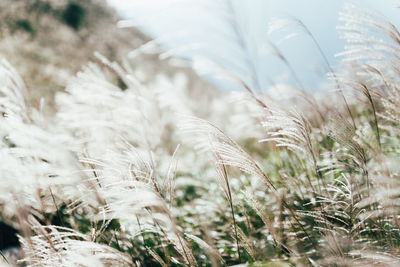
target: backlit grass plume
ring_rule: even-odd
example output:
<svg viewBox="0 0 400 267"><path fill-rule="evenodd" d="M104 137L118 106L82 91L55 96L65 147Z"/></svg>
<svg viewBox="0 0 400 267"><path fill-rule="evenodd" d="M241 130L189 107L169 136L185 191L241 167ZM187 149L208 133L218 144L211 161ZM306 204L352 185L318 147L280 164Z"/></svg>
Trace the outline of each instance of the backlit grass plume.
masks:
<svg viewBox="0 0 400 267"><path fill-rule="evenodd" d="M294 70L290 71L297 86L274 85L274 90L283 89L295 93L279 100L261 90L260 77L235 16L224 16L236 47L246 59L243 74L220 63L223 74L230 73L244 92L220 91L192 86L190 79L183 74L143 73L127 58L119 64L97 53L95 62L89 62L67 83L64 91L57 93L52 114L43 100L38 108L29 101L30 88L4 58L0 64L0 220L18 233L19 244L1 252L3 266L217 266L244 264L250 266L396 266L400 265L399 178L400 74L399 67L400 35L395 25L380 16L346 4L340 15L340 33L347 42L339 72L327 65L327 70L333 80L332 89L341 93L338 98L326 92L317 97L306 90ZM276 20L270 24L270 31L291 27L314 38L301 21L294 20ZM270 43L272 52L291 69L290 64L275 44ZM129 54L134 57L147 50L141 47ZM162 57L165 61L172 54L167 52ZM220 2L226 12L231 7Z"/></svg>

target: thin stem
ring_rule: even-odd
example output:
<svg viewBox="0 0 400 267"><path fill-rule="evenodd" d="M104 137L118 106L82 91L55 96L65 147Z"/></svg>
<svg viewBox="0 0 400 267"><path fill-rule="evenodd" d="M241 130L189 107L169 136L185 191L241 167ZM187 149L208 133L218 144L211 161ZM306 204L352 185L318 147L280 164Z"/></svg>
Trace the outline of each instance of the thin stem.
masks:
<svg viewBox="0 0 400 267"><path fill-rule="evenodd" d="M345 95L344 95L342 87L341 87L335 72L333 70L326 56L318 42L315 38L314 36L308 28L302 23L302 25L305 30L310 37L313 42L316 46L324 61L330 73L333 75L337 89L339 90L340 94L342 97L346 107L347 111L349 114L351 118L354 128L356 128L356 126L354 118L347 101Z"/></svg>
<svg viewBox="0 0 400 267"><path fill-rule="evenodd" d="M63 223L61 215L57 204L56 203L55 198L51 189L51 187L49 187L49 189L53 202L55 206L57 215L60 221L60 224L64 227L65 227L64 223Z"/></svg>
<svg viewBox="0 0 400 267"><path fill-rule="evenodd" d="M230 185L229 183L228 176L225 165L223 164L221 164L221 169L227 188L227 195L228 201L230 205L232 219L233 221L233 225L236 243L239 263L241 260L240 250L238 237L237 226L234 214L233 202ZM218 160L220 160L220 156L216 153L215 155Z"/></svg>
<svg viewBox="0 0 400 267"><path fill-rule="evenodd" d="M235 10L232 5L232 1L228 0L226 0L227 7L229 8L230 14L232 14L233 18L231 21L232 30L233 30L237 38L238 43L243 52L244 52L247 64L249 68L252 73L252 79L256 88L256 89L261 90L261 85L258 78L258 74L257 69L254 63L253 57L251 56L249 47L247 43L244 38L242 30L240 28L236 14Z"/></svg>
<svg viewBox="0 0 400 267"><path fill-rule="evenodd" d="M361 84L364 89L364 92L370 103L372 108L374 118L374 122L376 130L376 137L380 148L381 148L380 133L378 125L378 122L376 114L376 110L374 102L367 86L363 84Z"/></svg>

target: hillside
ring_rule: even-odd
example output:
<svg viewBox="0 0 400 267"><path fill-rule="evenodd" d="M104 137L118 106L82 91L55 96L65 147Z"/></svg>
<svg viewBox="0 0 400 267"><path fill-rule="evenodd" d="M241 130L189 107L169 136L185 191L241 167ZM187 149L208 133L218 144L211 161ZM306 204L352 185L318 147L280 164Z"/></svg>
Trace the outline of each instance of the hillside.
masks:
<svg viewBox="0 0 400 267"><path fill-rule="evenodd" d="M183 71L190 79L193 87L205 88L210 86L202 81L188 68L179 66L175 67L171 65L169 60L160 61L158 51L154 53L137 53L134 57L128 57L128 53L146 43L152 40L141 32L133 28L118 28L117 23L119 18L115 11L107 5L104 0L84 0L80 1L64 0L1 0L0 5L0 55L8 60L20 73L28 86L30 93L31 101L38 107L40 98L44 97L48 104L53 105L54 96L55 92L63 90L68 80L86 64L90 61L98 61L93 52L98 52L111 61L129 61L129 65L138 72L152 74L147 76L141 75L143 82L148 82L154 79L156 74L165 73L170 76Z"/></svg>

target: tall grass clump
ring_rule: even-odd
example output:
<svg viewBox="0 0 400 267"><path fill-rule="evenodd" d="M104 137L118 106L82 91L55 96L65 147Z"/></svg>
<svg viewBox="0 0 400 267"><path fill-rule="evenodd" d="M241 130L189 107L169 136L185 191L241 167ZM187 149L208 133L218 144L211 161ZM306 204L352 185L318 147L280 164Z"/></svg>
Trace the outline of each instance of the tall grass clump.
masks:
<svg viewBox="0 0 400 267"><path fill-rule="evenodd" d="M339 72L327 65L334 93L316 96L306 91L299 77L293 77L297 86L275 85L294 94L278 101L258 89L256 69L249 58L247 67L254 72L250 83L224 67L218 68L233 78L244 89L240 92L193 92L182 76L169 77L159 74L147 83L143 83L128 59L119 64L99 54L69 81L64 91L56 94L55 113L49 116L44 103L37 107L29 102L29 91L15 69L4 58L0 64L0 190L1 220L18 231L19 245L14 254L7 250L2 251L2 266L217 266L244 264L250 266L396 266L400 263L399 180L400 72L400 33L394 25L381 16L346 4L341 13L339 31L347 43ZM311 33L300 21L281 21L270 25L272 29L294 23L313 40L323 54ZM272 42L273 53L296 75L289 62ZM247 49L239 28L230 20L241 49Z"/></svg>

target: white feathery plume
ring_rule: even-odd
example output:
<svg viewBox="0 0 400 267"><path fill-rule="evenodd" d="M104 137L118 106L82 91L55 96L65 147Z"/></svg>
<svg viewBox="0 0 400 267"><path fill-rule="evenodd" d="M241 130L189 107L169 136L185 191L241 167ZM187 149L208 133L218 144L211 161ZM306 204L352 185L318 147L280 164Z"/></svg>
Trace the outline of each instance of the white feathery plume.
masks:
<svg viewBox="0 0 400 267"><path fill-rule="evenodd" d="M69 228L53 226L43 226L36 223L32 229L35 233L31 238L24 238L20 237L20 239L24 253L24 259L20 261L30 266L60 266L64 267L81 266L105 266L136 266L131 261L129 256L114 249L109 246L93 242L91 236L79 233Z"/></svg>
<svg viewBox="0 0 400 267"><path fill-rule="evenodd" d="M265 115L262 124L267 133L268 137L258 141L261 142L275 142L278 146L285 147L293 152L305 155L316 165L317 159L317 155L311 138L312 130L311 126L307 119L303 115L293 108L289 110L286 110L272 106L265 108Z"/></svg>
<svg viewBox="0 0 400 267"><path fill-rule="evenodd" d="M217 164L220 164L235 167L249 174L254 175L267 184L270 188L275 189L275 187L267 176L256 162L252 159L250 155L246 152L233 140L226 135L217 127L208 121L197 118L189 117L184 117L182 121L180 129L189 134L197 134L199 139L196 142L202 147L209 147L217 157Z"/></svg>
<svg viewBox="0 0 400 267"><path fill-rule="evenodd" d="M20 77L16 72L4 59L0 66L0 103L0 113L0 133L1 137L0 152L2 159L0 166L2 177L0 184L1 195L0 200L4 207L4 217L15 215L18 209L16 206L24 206L45 212L54 212L57 207L57 203L67 201L77 195L70 186L79 182L80 176L75 174L79 171L79 163L68 145L73 145L71 137L60 130L58 126L51 123L45 123L41 114L36 110L28 105L26 89ZM52 197L51 191L57 194L57 198Z"/></svg>

